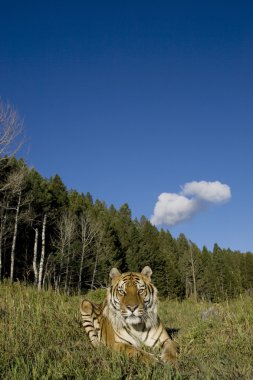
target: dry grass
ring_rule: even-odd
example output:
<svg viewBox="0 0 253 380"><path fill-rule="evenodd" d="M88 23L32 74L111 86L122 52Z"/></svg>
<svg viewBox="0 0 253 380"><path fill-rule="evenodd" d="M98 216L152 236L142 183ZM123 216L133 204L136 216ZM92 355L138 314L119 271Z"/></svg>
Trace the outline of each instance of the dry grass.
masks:
<svg viewBox="0 0 253 380"><path fill-rule="evenodd" d="M147 379L234 379L253 379L253 298L245 297L218 305L209 305L205 303L195 303L189 300L181 303L176 301L163 301L160 305L160 315L167 326L180 329L175 339L180 343L181 351L176 369L161 364L151 365L146 365L105 349L94 350L80 327L78 313L80 297L69 297L48 291L39 293L31 287L22 285L18 283L13 285L4 282L0 287L0 378L13 380L44 379L100 379L107 380L126 379L130 380ZM94 301L99 301L104 295L103 290L87 295Z"/></svg>

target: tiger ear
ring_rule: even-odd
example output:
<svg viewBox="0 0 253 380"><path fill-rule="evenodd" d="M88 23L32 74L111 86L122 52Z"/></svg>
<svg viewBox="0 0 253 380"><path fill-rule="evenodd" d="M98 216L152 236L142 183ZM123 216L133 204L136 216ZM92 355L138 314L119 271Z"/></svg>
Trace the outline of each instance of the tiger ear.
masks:
<svg viewBox="0 0 253 380"><path fill-rule="evenodd" d="M120 276L121 275L120 271L116 268L112 268L110 272L110 278L113 279L116 277Z"/></svg>
<svg viewBox="0 0 253 380"><path fill-rule="evenodd" d="M145 266L142 270L141 274L149 278L150 280L152 273L152 271L150 267L149 266Z"/></svg>

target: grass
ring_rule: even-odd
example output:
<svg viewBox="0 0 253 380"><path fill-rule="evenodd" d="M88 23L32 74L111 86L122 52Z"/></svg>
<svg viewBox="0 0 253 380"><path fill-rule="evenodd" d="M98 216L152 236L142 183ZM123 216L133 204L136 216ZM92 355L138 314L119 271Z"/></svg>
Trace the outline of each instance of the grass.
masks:
<svg viewBox="0 0 253 380"><path fill-rule="evenodd" d="M148 365L116 353L104 348L97 350L92 348L79 323L78 309L81 297L74 296L70 297L49 291L39 293L31 287L16 283L12 285L3 282L0 286L0 378L13 380L44 379L83 379L120 380L207 379L253 379L253 299L245 296L238 299L212 306L206 303L196 303L190 300L182 302L174 301L164 301L160 303L160 316L167 326L180 329L176 337L181 349L181 351L176 368L160 364ZM98 302L105 296L103 290L87 294L91 300ZM208 310L204 318L201 317L202 313Z"/></svg>

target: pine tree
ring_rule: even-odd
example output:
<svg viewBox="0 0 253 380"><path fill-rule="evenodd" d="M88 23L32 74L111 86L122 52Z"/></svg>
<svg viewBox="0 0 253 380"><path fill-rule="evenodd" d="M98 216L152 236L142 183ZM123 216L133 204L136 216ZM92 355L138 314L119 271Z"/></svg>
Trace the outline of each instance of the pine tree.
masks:
<svg viewBox="0 0 253 380"><path fill-rule="evenodd" d="M164 266L164 282L162 291L163 295L164 295L170 298L183 297L183 291L182 286L177 257L178 255L177 250L177 246L176 241L172 238L171 234L167 231L166 232L162 229L159 234L159 248Z"/></svg>

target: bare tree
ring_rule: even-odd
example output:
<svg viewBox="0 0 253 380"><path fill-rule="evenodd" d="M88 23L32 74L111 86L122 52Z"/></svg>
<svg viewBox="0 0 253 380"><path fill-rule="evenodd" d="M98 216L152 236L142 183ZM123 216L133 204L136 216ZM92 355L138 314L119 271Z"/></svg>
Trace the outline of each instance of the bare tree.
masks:
<svg viewBox="0 0 253 380"><path fill-rule="evenodd" d="M10 275L10 279L12 283L13 281L14 271L14 267L15 251L17 234L18 224L19 213L21 202L21 193L22 195L21 189L18 194L18 199L15 212L15 219L13 237L11 251L11 260Z"/></svg>
<svg viewBox="0 0 253 380"><path fill-rule="evenodd" d="M38 238L39 234L37 226L36 228L34 228L35 233L34 248L33 262L34 280L34 285L37 285L38 281L38 269L37 264L38 246Z"/></svg>
<svg viewBox="0 0 253 380"><path fill-rule="evenodd" d="M0 159L4 159L6 155L7 156L15 155L20 148L23 142L23 123L14 107L9 104L6 104L0 100Z"/></svg>
<svg viewBox="0 0 253 380"><path fill-rule="evenodd" d="M76 225L76 221L73 214L69 212L65 215L63 215L63 218L65 226L65 232L67 240L67 250L66 254L67 258L66 270L65 281L65 285L64 287L66 293L68 289L69 279L69 266L71 251L70 253L71 243L72 243L75 236Z"/></svg>
<svg viewBox="0 0 253 380"><path fill-rule="evenodd" d="M38 282L38 290L41 291L42 289L42 279L44 266L45 256L45 244L46 232L47 218L47 214L46 212L43 216L42 229L42 244L40 261L39 265Z"/></svg>
<svg viewBox="0 0 253 380"><path fill-rule="evenodd" d="M3 243L6 232L7 211L9 204L9 203L8 199L4 199L0 206L0 283L2 280L2 259Z"/></svg>
<svg viewBox="0 0 253 380"><path fill-rule="evenodd" d="M91 287L90 288L91 290L95 289L94 282L95 284L95 277L97 270L98 262L99 252L100 251L96 250L95 260L94 267L92 275Z"/></svg>
<svg viewBox="0 0 253 380"><path fill-rule="evenodd" d="M10 274L10 278L11 282L13 281L14 271L15 252L17 236L19 219L20 219L20 211L21 207L22 207L30 202L30 197L22 197L25 185L25 181L27 173L27 170L25 166L19 168L14 172L9 175L9 184L12 190L12 194L14 198L17 198L15 206L9 207L9 209L15 210L14 226L12 242L11 251L11 259Z"/></svg>
<svg viewBox="0 0 253 380"><path fill-rule="evenodd" d="M0 100L0 161L7 160L8 156L15 155L20 148L23 142L23 124L17 112L10 104L6 104ZM0 279L1 281L2 267L2 244L5 228L6 223L7 211L9 204L8 197L4 196L1 198L5 200L0 205L1 222L0 231ZM13 178L7 178L7 180L0 184L0 191L4 192L7 190L12 189L13 183ZM12 247L12 252L11 256L13 261L11 267L11 271L13 270L14 262L14 254L16 241L15 240L16 233L14 231ZM17 222L15 222L15 229L17 225ZM20 204L17 212L19 213ZM5 202L6 198L8 200Z"/></svg>
<svg viewBox="0 0 253 380"><path fill-rule="evenodd" d="M2 173L0 189L1 190L0 195L0 279L1 281L2 269L2 256L4 245L4 239L12 233L12 238L10 258L11 263L10 268L10 278L13 282L15 255L16 244L18 229L18 225L21 219L25 219L29 218L29 210L23 211L23 206L31 202L30 195L24 192L26 184L26 177L29 171L22 161L18 161L18 165L14 168L10 166L10 171L7 170L6 176Z"/></svg>
<svg viewBox="0 0 253 380"><path fill-rule="evenodd" d="M70 279L70 267L71 249L71 245L76 235L76 220L74 215L70 212L64 212L59 219L56 224L56 229L57 237L54 244L58 252L60 262L60 266L59 271L55 285L58 290L59 286L63 272L64 270L64 288L65 292L67 292Z"/></svg>
<svg viewBox="0 0 253 380"><path fill-rule="evenodd" d="M80 229L80 235L82 247L81 253L80 264L79 272L78 289L78 293L81 293L82 277L84 264L84 260L86 251L91 244L94 240L99 231L99 225L96 223L92 223L90 216L83 212L80 217L79 219ZM95 268L97 265L97 254L96 256L96 260ZM92 284L93 286L94 278L92 280ZM95 275L93 272L93 277Z"/></svg>

